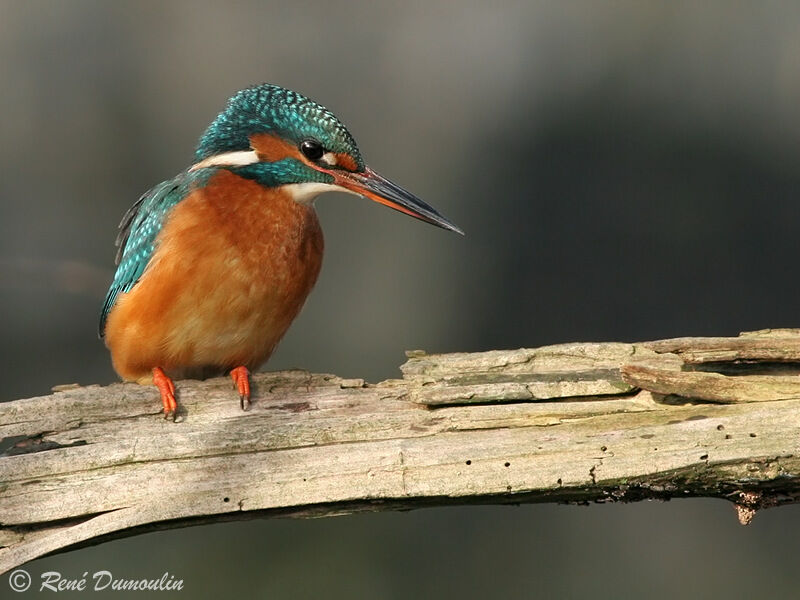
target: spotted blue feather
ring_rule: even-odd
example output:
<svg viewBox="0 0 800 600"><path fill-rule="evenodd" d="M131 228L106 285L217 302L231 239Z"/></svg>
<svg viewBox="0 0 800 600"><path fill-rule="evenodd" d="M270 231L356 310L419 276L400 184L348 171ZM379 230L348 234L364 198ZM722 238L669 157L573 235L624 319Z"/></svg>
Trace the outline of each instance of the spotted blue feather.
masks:
<svg viewBox="0 0 800 600"><path fill-rule="evenodd" d="M313 138L320 142L329 151L348 154L356 161L358 171L363 171L364 164L357 146L350 133L334 114L321 105L300 94L272 84L260 84L240 91L230 98L225 109L220 113L201 138L196 153L197 162L216 154L250 149L250 136L259 133L274 133L285 139L299 143L305 139Z"/></svg>

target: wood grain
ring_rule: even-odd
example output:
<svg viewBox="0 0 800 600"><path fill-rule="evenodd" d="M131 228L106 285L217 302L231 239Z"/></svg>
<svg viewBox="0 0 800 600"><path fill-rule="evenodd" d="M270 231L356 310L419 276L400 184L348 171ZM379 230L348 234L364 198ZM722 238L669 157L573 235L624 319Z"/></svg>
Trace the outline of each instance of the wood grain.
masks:
<svg viewBox="0 0 800 600"><path fill-rule="evenodd" d="M800 331L774 330L727 338L687 338L640 343L574 343L535 349L435 355L412 351L399 379L369 385L362 380L296 371L256 374L253 407L243 413L228 379L179 382L179 419L176 424L162 419L156 390L131 384L63 388L51 395L0 404L0 572L42 555L137 532L204 522L272 516L323 516L359 511L470 503L628 501L705 495L733 500L744 523L760 508L797 501L800 491Z"/></svg>

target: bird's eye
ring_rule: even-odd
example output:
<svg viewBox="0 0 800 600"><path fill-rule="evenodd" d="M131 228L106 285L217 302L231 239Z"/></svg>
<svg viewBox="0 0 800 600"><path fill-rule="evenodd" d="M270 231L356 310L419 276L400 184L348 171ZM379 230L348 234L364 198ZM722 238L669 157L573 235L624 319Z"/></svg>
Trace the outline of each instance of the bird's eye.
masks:
<svg viewBox="0 0 800 600"><path fill-rule="evenodd" d="M318 160L324 155L324 149L321 143L312 139L306 139L300 145L300 149L304 156L310 160Z"/></svg>

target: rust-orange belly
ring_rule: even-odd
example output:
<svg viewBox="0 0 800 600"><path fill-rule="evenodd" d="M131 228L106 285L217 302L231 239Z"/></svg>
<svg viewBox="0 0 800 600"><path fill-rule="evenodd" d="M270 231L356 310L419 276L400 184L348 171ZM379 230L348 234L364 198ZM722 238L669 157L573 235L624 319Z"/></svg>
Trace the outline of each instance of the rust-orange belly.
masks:
<svg viewBox="0 0 800 600"><path fill-rule="evenodd" d="M221 169L204 188L195 191L173 209L159 236L155 253L138 283L127 293L120 296L109 315L106 327L106 339L115 369L123 379L148 382L153 367L160 367L176 378L220 371L243 365L253 370L266 361L302 307L317 278L321 266L323 250L322 233L313 206L296 203L286 191L268 189Z"/></svg>

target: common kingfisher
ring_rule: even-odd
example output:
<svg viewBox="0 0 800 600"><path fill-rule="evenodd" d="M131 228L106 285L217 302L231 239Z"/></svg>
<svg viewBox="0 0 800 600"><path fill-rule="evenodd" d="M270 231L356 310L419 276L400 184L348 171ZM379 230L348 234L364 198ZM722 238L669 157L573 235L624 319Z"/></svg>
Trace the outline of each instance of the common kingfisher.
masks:
<svg viewBox="0 0 800 600"><path fill-rule="evenodd" d="M200 138L193 165L172 179L160 183L141 196L121 220L117 239L116 272L104 303L98 330L110 351L114 368L123 380L155 385L159 389L165 417L174 417L177 409L174 379L207 377L229 372L240 398L241 409L248 409L250 398L249 373L267 360L302 307L317 278L323 256L323 237L313 200L322 192L337 191L360 195L421 220L457 233L464 233L427 204L366 166L351 134L329 110L298 93L270 84L262 84L237 92Z"/></svg>

